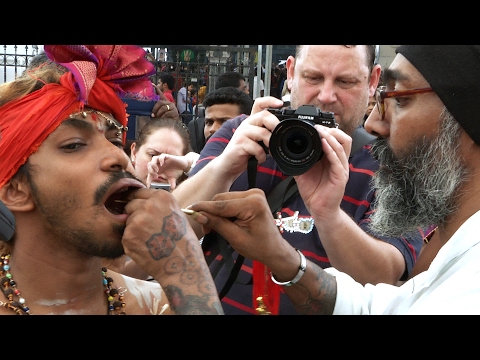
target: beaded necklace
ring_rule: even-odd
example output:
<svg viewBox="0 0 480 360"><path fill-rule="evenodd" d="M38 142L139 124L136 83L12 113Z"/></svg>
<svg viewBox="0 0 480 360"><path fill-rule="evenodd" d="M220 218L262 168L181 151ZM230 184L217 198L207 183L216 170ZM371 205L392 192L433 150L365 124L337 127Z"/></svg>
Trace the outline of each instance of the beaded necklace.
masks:
<svg viewBox="0 0 480 360"><path fill-rule="evenodd" d="M30 310L20 292L17 288L10 272L10 267L9 263L11 255L9 254L3 254L0 258L3 264L0 268L0 285L4 295L8 301L4 302L0 300L0 305L10 309L18 315L30 315ZM124 301L124 295L127 289L121 289L113 288L113 279L106 276L107 270L105 267L102 268L103 282L108 303L108 314L127 315L123 309L126 305ZM13 299L16 295L17 300Z"/></svg>

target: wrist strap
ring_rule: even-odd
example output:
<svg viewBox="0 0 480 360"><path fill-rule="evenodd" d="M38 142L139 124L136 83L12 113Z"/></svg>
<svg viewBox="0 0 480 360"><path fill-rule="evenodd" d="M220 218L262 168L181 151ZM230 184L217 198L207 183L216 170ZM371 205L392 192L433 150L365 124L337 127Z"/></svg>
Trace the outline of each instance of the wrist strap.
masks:
<svg viewBox="0 0 480 360"><path fill-rule="evenodd" d="M306 268L306 259L303 253L298 249L296 249L300 256L301 262L298 273L297 274L291 281L284 282L280 282L275 279L272 273L270 273L271 279L275 284L283 286L290 286L298 282L305 272Z"/></svg>

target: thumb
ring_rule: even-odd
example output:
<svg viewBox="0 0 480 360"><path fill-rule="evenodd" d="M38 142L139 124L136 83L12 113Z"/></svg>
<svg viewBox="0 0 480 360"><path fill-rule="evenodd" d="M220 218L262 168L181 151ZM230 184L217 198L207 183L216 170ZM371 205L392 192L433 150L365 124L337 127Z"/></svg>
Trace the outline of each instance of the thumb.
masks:
<svg viewBox="0 0 480 360"><path fill-rule="evenodd" d="M149 188L151 184L152 180L152 175L149 173L148 173L146 181L146 186Z"/></svg>
<svg viewBox="0 0 480 360"><path fill-rule="evenodd" d="M173 177L169 177L168 179L168 183L169 181L171 191L173 191L176 187L176 179Z"/></svg>

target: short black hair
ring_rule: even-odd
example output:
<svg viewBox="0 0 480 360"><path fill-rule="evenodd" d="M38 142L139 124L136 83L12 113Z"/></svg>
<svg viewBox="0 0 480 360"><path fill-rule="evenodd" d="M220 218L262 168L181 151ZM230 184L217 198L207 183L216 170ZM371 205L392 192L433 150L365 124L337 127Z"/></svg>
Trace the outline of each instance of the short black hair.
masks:
<svg viewBox="0 0 480 360"><path fill-rule="evenodd" d="M203 105L205 109L212 105L225 104L234 104L239 105L240 113L250 115L253 105L253 101L251 97L242 90L237 87L228 86L220 88L208 93L205 97L203 101Z"/></svg>
<svg viewBox="0 0 480 360"><path fill-rule="evenodd" d="M246 80L245 76L235 71L228 71L230 72L225 72L219 75L217 79L215 89L217 89L225 87L234 87L239 88L240 86L240 81L242 80L246 81Z"/></svg>
<svg viewBox="0 0 480 360"><path fill-rule="evenodd" d="M159 77L160 80L168 86L169 90L173 90L175 85L175 79L171 74L165 73L161 73Z"/></svg>

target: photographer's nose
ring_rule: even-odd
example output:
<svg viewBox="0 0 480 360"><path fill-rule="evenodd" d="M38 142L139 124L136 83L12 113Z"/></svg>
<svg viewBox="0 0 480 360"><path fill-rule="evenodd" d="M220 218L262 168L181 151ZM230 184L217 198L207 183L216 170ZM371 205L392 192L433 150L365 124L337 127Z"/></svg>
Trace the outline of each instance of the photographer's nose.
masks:
<svg viewBox="0 0 480 360"><path fill-rule="evenodd" d="M337 99L335 87L336 86L325 83L319 87L319 92L317 96L317 98L320 103L320 108L325 108L321 105L325 104L329 104L334 103Z"/></svg>

